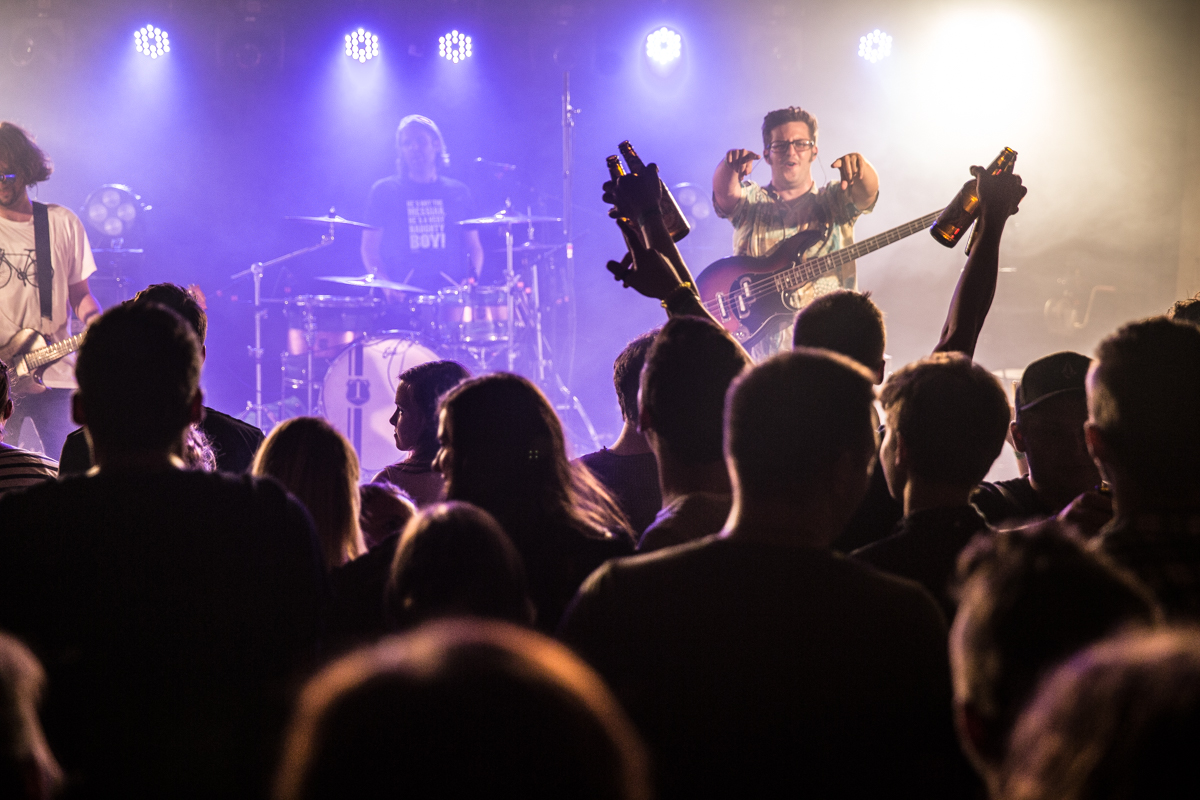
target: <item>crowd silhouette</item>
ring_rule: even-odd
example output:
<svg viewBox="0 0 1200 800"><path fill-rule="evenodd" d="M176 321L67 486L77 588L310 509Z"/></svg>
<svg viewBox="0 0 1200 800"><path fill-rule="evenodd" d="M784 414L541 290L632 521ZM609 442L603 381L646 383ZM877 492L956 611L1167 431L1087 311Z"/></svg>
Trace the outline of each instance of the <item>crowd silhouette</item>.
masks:
<svg viewBox="0 0 1200 800"><path fill-rule="evenodd" d="M1193 755L1200 742L1200 299L1180 301L1162 316L1130 322L1103 339L1094 355L1051 353L1027 365L1011 409L1002 385L973 355L994 295L1004 226L1025 192L1020 176L976 171L981 227L929 356L886 373L884 315L869 295L842 290L820 297L795 316L792 349L757 364L701 303L660 213L661 184L653 165L604 185L630 253L607 264L615 279L664 308L663 326L636 339L616 358L613 378L624 427L614 447L570 461L562 424L538 386L512 373L473 376L453 361L422 365L396 376L396 464L365 477L349 442L320 418L287 419L267 436L202 404L205 312L187 290L160 283L91 324L76 363L75 423L60 461L0 445L0 796L37 798L152 797L341 798L506 796L647 799L726 797L1112 798L1194 796L1200 785ZM1027 475L993 484L984 480L1007 438L1025 458ZM14 409L5 372L0 369L0 433Z"/></svg>

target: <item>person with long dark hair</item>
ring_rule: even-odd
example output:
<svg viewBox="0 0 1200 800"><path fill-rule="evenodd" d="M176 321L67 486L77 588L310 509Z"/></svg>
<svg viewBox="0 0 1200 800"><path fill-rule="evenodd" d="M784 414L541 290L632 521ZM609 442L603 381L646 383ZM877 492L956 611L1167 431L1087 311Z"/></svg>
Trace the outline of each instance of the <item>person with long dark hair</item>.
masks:
<svg viewBox="0 0 1200 800"><path fill-rule="evenodd" d="M493 515L522 554L540 629L553 630L572 596L586 577L609 558L633 553L632 533L627 520L599 481L585 467L569 463L561 424L550 403L536 386L520 376L500 373L469 380L452 390L443 400L438 432L440 448L435 464L446 477L446 498L472 503Z"/></svg>
<svg viewBox="0 0 1200 800"><path fill-rule="evenodd" d="M469 371L459 363L452 361L435 361L413 367L399 374L395 398L396 410L390 420L395 429L394 438L398 450L407 451L407 456L400 461L385 468L373 478L373 482L387 482L404 491L420 507L439 501L443 494L443 476L433 469L433 462L438 450L437 429L437 411L439 398L455 386L470 377Z"/></svg>

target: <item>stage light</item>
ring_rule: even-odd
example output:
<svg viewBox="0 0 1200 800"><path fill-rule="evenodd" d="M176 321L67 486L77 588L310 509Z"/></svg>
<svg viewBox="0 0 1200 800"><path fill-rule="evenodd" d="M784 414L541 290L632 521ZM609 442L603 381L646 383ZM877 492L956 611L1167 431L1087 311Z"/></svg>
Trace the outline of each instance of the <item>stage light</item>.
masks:
<svg viewBox="0 0 1200 800"><path fill-rule="evenodd" d="M681 46L682 38L678 33L664 26L648 35L646 41L646 53L649 58L660 66L665 66L678 59L681 54Z"/></svg>
<svg viewBox="0 0 1200 800"><path fill-rule="evenodd" d="M472 37L455 30L439 38L439 56L456 63L471 57L472 53Z"/></svg>
<svg viewBox="0 0 1200 800"><path fill-rule="evenodd" d="M170 47L168 35L166 31L151 25L147 25L134 32L135 45L136 51L148 57L156 59L170 52Z"/></svg>
<svg viewBox="0 0 1200 800"><path fill-rule="evenodd" d="M361 28L345 36L345 51L347 56L362 63L379 56L379 43L378 36Z"/></svg>
<svg viewBox="0 0 1200 800"><path fill-rule="evenodd" d="M890 55L893 38L880 30L876 29L868 34L860 37L858 55L873 64Z"/></svg>
<svg viewBox="0 0 1200 800"><path fill-rule="evenodd" d="M127 186L109 183L90 193L84 203L82 215L94 233L109 240L122 239L128 236L134 229L140 213L151 209Z"/></svg>

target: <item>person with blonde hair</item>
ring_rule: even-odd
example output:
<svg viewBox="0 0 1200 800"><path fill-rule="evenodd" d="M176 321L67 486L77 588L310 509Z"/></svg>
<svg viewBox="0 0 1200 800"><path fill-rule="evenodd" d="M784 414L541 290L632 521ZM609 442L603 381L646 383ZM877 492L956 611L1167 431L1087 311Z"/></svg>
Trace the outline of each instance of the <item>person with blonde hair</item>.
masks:
<svg viewBox="0 0 1200 800"><path fill-rule="evenodd" d="M359 520L360 498L358 487L360 471L357 455L348 441L324 419L313 417L297 417L283 422L273 429L258 452L252 467L252 475L259 477L271 477L278 481L307 508L314 521L327 569L331 570L357 557L366 551Z"/></svg>

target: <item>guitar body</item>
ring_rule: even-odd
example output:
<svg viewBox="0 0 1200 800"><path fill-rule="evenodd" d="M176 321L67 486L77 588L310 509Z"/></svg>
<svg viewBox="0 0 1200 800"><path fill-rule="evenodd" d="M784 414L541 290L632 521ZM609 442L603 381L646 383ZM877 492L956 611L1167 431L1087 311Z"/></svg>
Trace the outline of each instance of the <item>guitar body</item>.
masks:
<svg viewBox="0 0 1200 800"><path fill-rule="evenodd" d="M32 329L22 329L12 336L7 342L0 346L0 359L9 366L10 392L13 396L38 394L47 390L42 381L42 374L49 364L31 367L26 358L32 353L46 348L51 345L40 332Z"/></svg>
<svg viewBox="0 0 1200 800"><path fill-rule="evenodd" d="M790 287L785 291L754 289L772 280L773 276L789 269L801 260L803 253L824 239L826 232L822 227L800 232L781 243L770 256L762 257L734 256L718 260L703 270L695 279L697 291L702 301L726 330L747 348L754 346L764 337L777 331L789 324L796 310L785 303L785 296L797 287Z"/></svg>

